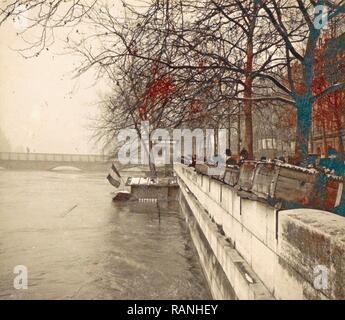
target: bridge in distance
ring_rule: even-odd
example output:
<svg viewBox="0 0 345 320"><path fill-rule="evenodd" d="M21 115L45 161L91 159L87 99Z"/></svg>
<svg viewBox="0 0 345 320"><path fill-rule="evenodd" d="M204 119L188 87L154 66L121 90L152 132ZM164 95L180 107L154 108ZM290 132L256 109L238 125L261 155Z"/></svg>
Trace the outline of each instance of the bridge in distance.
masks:
<svg viewBox="0 0 345 320"><path fill-rule="evenodd" d="M85 171L108 171L113 161L108 155L86 154L63 154L41 153L22 153L4 152L0 152L0 167L11 170L53 170L64 166L73 167ZM118 164L117 165L120 171L124 167Z"/></svg>

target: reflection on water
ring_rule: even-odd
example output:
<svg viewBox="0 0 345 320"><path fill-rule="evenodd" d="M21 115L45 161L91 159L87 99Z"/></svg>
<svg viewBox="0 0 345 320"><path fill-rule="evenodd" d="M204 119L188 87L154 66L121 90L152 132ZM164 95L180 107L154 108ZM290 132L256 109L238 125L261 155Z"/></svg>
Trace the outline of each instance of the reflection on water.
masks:
<svg viewBox="0 0 345 320"><path fill-rule="evenodd" d="M158 209L156 205L148 203L116 204L111 201L113 189L107 182L102 174L13 171L0 171L0 299L188 299L210 299L209 291L183 219L176 205ZM17 265L26 265L29 273L29 290L14 290L13 285L14 274L12 269Z"/></svg>

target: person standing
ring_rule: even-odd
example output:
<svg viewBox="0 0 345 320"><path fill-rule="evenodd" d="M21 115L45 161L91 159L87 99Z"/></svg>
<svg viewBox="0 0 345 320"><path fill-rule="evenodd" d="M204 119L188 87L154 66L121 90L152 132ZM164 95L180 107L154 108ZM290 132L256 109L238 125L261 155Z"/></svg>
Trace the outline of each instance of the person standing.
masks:
<svg viewBox="0 0 345 320"><path fill-rule="evenodd" d="M243 148L240 153L240 164L241 164L245 161L249 159L249 155L248 151L244 148Z"/></svg>
<svg viewBox="0 0 345 320"><path fill-rule="evenodd" d="M235 159L232 156L232 154L231 149L226 149L226 165L235 165L237 164Z"/></svg>

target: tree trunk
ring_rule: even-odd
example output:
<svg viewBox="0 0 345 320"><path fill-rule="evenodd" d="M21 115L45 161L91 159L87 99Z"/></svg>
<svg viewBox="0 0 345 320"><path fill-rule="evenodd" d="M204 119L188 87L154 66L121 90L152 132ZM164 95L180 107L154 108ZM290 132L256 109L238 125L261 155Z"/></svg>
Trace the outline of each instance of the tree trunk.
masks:
<svg viewBox="0 0 345 320"><path fill-rule="evenodd" d="M240 109L238 113L237 126L237 134L238 138L237 141L237 153L238 157L240 155L241 147L241 122Z"/></svg>
<svg viewBox="0 0 345 320"><path fill-rule="evenodd" d="M342 123L343 117L342 110L341 106L342 102L340 98L339 93L335 93L334 96L334 100L335 120L337 132L338 144L338 154L339 160L344 161L344 144L342 134L342 127L343 129Z"/></svg>
<svg viewBox="0 0 345 320"><path fill-rule="evenodd" d="M245 78L244 91L244 102L243 109L244 113L245 129L245 135L244 144L249 154L249 159L253 159L253 135L252 112L252 89L253 81L251 73L253 70L253 41L251 36L248 37L246 56Z"/></svg>
<svg viewBox="0 0 345 320"><path fill-rule="evenodd" d="M344 146L342 134L341 128L339 131L338 129L338 139L339 151L338 149L339 159L342 161L344 161Z"/></svg>
<svg viewBox="0 0 345 320"><path fill-rule="evenodd" d="M231 118L229 114L228 117L228 147L231 151Z"/></svg>
<svg viewBox="0 0 345 320"><path fill-rule="evenodd" d="M312 105L308 99L304 97L300 97L296 102L297 112L297 123L296 146L296 154L298 162L302 165L307 165L309 139L311 130L312 112Z"/></svg>
<svg viewBox="0 0 345 320"><path fill-rule="evenodd" d="M324 154L327 158L328 154L327 146L326 131L325 122L323 119L322 124L322 128L323 142L324 150Z"/></svg>
<svg viewBox="0 0 345 320"><path fill-rule="evenodd" d="M338 156L341 161L344 161L344 146L342 134L342 130L341 115L337 114L336 117L337 117L336 122L337 126L337 130L338 146Z"/></svg>
<svg viewBox="0 0 345 320"><path fill-rule="evenodd" d="M313 153L315 153L314 148L314 131L313 124L311 124L310 141L309 139L310 143L310 149L311 153L315 154Z"/></svg>
<svg viewBox="0 0 345 320"><path fill-rule="evenodd" d="M156 169L154 157L153 158L152 151L153 145L151 140L150 138L149 145L149 155L148 153L149 160L149 164L150 174L152 178L157 177L157 171Z"/></svg>
<svg viewBox="0 0 345 320"><path fill-rule="evenodd" d="M214 155L218 155L219 157L218 146L218 129L219 128L215 127L214 132Z"/></svg>
<svg viewBox="0 0 345 320"><path fill-rule="evenodd" d="M153 157L152 156L152 151L151 153L152 147L152 142L151 142L149 129L148 129L143 132L148 139L149 140L148 147L148 149L146 144L144 140L143 142L142 132L137 123L135 123L135 128L137 132L138 136L140 140L140 148L143 148L148 160L148 164L150 171L151 178L152 177L157 177L157 172ZM143 159L140 160L143 161Z"/></svg>
<svg viewBox="0 0 345 320"><path fill-rule="evenodd" d="M312 105L313 87L313 83L315 72L315 54L321 30L314 28L310 30L310 31L302 64L303 70L303 81L304 91L302 95L296 95L295 98L297 110L297 124L296 147L296 155L301 165L307 165L308 153L308 147L311 130L313 103Z"/></svg>

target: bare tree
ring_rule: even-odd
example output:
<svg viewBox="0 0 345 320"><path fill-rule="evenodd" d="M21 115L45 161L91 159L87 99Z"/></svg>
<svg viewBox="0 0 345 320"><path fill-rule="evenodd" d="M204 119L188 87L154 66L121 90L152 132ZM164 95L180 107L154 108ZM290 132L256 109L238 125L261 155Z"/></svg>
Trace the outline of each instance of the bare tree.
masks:
<svg viewBox="0 0 345 320"><path fill-rule="evenodd" d="M345 11L341 3L336 5L326 0L257 0L253 1L225 0L182 1L156 0L139 7L123 2L126 19L117 17L112 7L105 3L85 0L63 1L4 1L0 11L0 25L11 17L28 12L32 14L29 29L38 29L42 36L25 49L36 54L54 40L54 30L61 28L70 28L75 36L67 37L68 46L83 57L79 73L95 68L100 76L106 75L115 82L120 80L125 70L131 72L134 79L138 74L145 84L139 91L135 101L124 101L127 106L122 113L136 111L141 102L142 115L148 116L155 126L162 125L174 127L203 118L207 114L214 114L216 119L225 116L237 117L235 101L242 102L245 127L245 147L253 156L253 106L265 102L277 101L295 106L297 113L297 136L296 151L302 160L307 160L313 105L321 98L337 90L345 89L345 84L342 78L333 79L325 90L313 95L313 81L315 74L315 50L323 28L317 22L320 17L319 6L328 7L328 21L335 19ZM155 101L148 101L147 96L153 89L157 89L165 81L174 87L174 94L169 94L169 98L156 96ZM298 86L292 70L296 61L301 65L303 86ZM133 84L126 83L116 95L133 98Z"/></svg>
<svg viewBox="0 0 345 320"><path fill-rule="evenodd" d="M308 154L308 144L310 136L313 105L321 98L337 90L345 88L345 82L341 80L331 82L327 88L317 95L313 95L313 81L315 77L315 67L317 46L324 26L323 21L320 21L322 14L318 9L328 8L327 20L330 22L344 12L343 1L336 5L329 1L277 0L272 0L264 1L258 0L265 11L268 19L273 25L279 34L285 45L286 57L284 72L288 77L287 83L285 83L275 75L271 75L266 78L290 96L297 110L297 135L296 152L302 162L306 161ZM302 87L297 86L297 83L293 73L293 65L297 60L302 69Z"/></svg>

